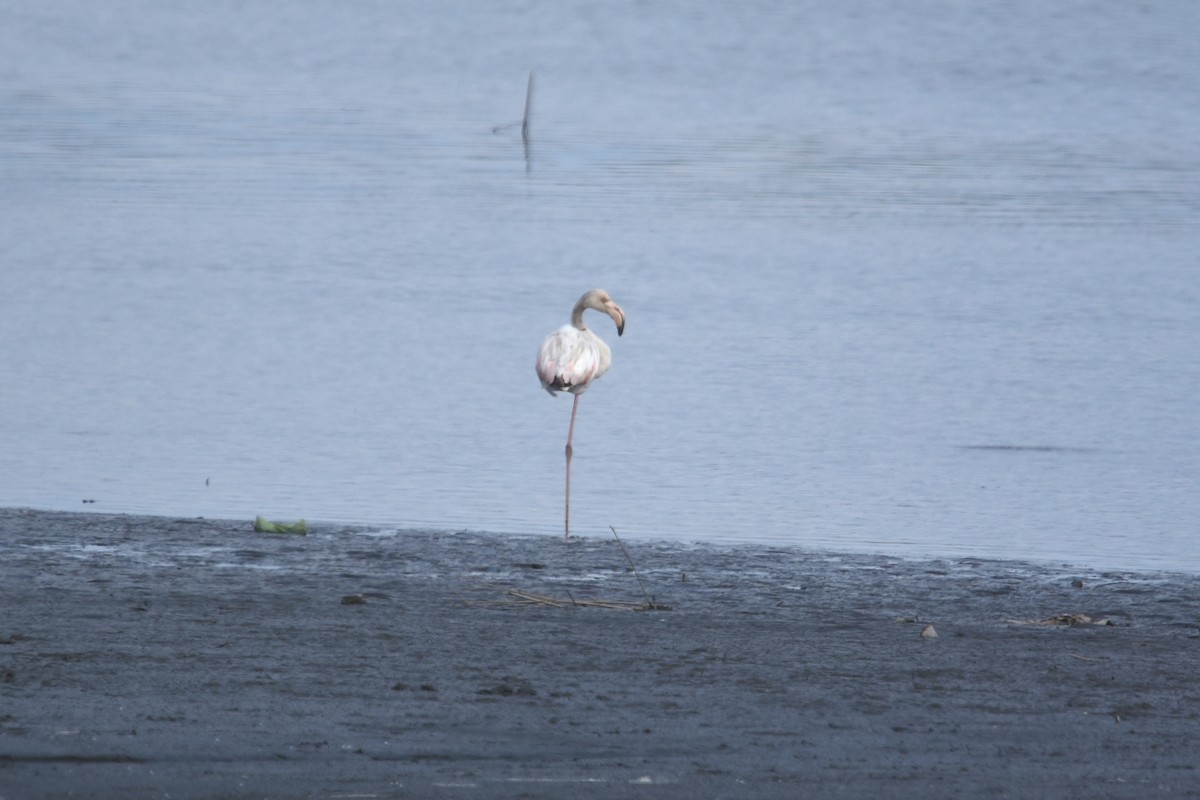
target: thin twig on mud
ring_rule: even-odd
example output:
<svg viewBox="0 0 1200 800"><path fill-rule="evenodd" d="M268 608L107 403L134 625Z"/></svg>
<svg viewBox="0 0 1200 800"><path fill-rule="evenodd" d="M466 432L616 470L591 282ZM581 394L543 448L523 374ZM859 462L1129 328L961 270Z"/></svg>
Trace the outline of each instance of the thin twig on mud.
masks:
<svg viewBox="0 0 1200 800"><path fill-rule="evenodd" d="M535 593L515 588L506 588L503 594L513 599L476 603L480 605L544 605L558 608L581 607L591 607L633 611L642 610L666 610L665 606L649 605L625 601L587 599L576 598L568 592L569 600Z"/></svg>
<svg viewBox="0 0 1200 800"><path fill-rule="evenodd" d="M614 537L621 548L640 587L647 607L652 608L654 604L646 589L641 577L627 549L619 537L614 527L610 525L610 529L613 533Z"/></svg>

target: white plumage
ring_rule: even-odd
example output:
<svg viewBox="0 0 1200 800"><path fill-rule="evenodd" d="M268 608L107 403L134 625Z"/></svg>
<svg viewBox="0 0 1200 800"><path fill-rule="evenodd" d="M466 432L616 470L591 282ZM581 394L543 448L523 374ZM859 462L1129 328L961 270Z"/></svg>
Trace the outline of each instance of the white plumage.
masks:
<svg viewBox="0 0 1200 800"><path fill-rule="evenodd" d="M611 365L611 349L591 330L580 330L568 324L548 336L544 341L539 351L537 370L543 387L552 394L565 391L578 395L586 391L592 381L604 374Z"/></svg>

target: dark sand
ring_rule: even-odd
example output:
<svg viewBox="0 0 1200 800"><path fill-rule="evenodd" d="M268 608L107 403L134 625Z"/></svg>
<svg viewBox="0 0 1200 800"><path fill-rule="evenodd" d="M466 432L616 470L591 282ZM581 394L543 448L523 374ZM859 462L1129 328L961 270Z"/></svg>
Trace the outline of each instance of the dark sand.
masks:
<svg viewBox="0 0 1200 800"><path fill-rule="evenodd" d="M0 798L480 797L703 798L1135 798L1200 797L1200 577L1094 572L989 561L907 561L871 556L836 557L771 547L717 548L626 541L650 594L672 610L502 605L505 586L562 598L642 601L641 591L611 535L564 543L561 539L419 532L377 537L362 529L319 526L307 537L255 534L248 523L0 510ZM1113 625L1045 626L1019 623L1062 614L1109 618ZM921 638L925 623L934 624L938 638Z"/></svg>

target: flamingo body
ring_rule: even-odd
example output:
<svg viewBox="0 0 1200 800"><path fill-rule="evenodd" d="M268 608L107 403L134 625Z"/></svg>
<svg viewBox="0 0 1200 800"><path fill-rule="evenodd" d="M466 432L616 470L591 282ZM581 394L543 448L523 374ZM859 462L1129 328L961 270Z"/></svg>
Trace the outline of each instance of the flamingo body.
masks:
<svg viewBox="0 0 1200 800"><path fill-rule="evenodd" d="M566 448L566 478L565 533L569 538L570 471L573 431L580 395L588 389L592 382L604 374L611 366L612 358L611 351L607 344L584 325L583 312L589 309L601 311L609 315L616 324L618 336L622 335L625 321L624 312L604 290L594 289L584 294L575 305L570 324L565 325L547 336L538 351L535 366L542 387L552 395L564 390L574 395Z"/></svg>
<svg viewBox="0 0 1200 800"><path fill-rule="evenodd" d="M543 388L553 395L562 390L577 395L586 391L592 381L603 375L611 365L611 349L593 331L577 329L568 323L548 336L539 350L536 368Z"/></svg>

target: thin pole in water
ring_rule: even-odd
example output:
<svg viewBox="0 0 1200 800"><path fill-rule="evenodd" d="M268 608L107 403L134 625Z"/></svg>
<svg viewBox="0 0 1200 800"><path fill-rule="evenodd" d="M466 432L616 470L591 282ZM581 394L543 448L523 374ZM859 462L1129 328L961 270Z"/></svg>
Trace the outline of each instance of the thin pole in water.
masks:
<svg viewBox="0 0 1200 800"><path fill-rule="evenodd" d="M535 74L532 70L529 75L527 86L527 93L525 103L524 114L522 122L522 134L526 169L526 173L531 172L532 164L531 155L530 124L532 108L532 102L535 78Z"/></svg>
<svg viewBox="0 0 1200 800"><path fill-rule="evenodd" d="M532 101L535 78L535 73L531 71L529 75L527 86L527 93L522 124L522 133L523 139L527 145L529 138L529 131L532 106Z"/></svg>

